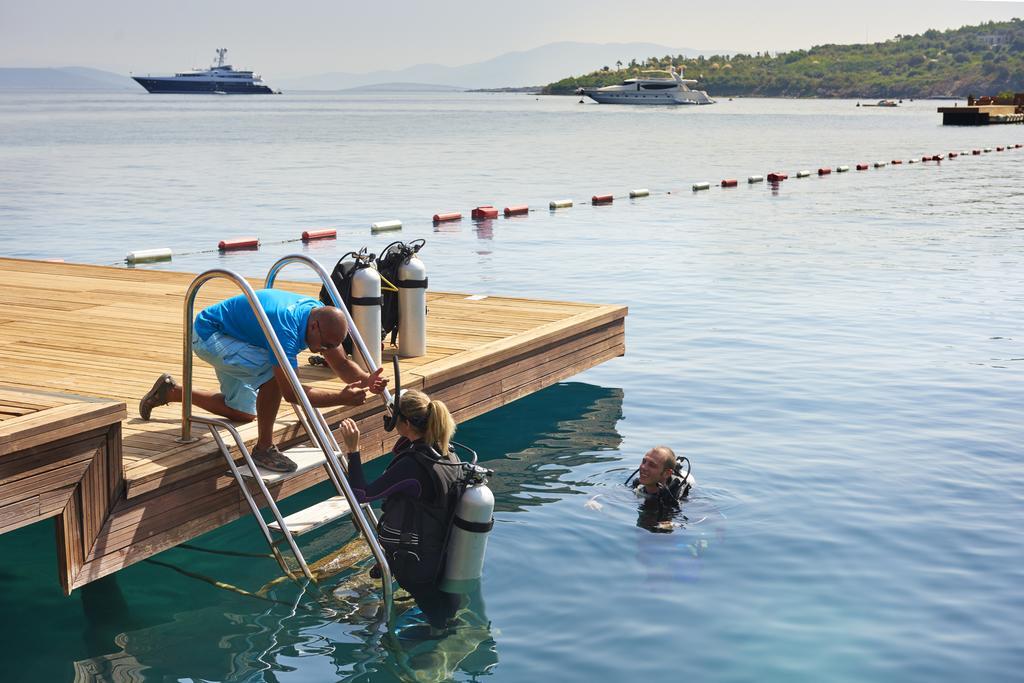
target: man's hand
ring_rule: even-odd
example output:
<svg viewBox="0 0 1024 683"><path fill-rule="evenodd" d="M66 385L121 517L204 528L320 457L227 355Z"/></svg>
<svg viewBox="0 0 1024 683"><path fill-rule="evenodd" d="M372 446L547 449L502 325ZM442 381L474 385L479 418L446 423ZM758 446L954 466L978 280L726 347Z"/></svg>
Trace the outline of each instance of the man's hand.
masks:
<svg viewBox="0 0 1024 683"><path fill-rule="evenodd" d="M357 388L355 383L347 386L341 391L343 404L344 405L356 406L364 404L366 400L366 390L362 388Z"/></svg>
<svg viewBox="0 0 1024 683"><path fill-rule="evenodd" d="M388 380L382 377L383 367L379 367L377 370L363 378L349 384L350 387L354 387L367 389L370 393L377 394L381 394L387 386Z"/></svg>

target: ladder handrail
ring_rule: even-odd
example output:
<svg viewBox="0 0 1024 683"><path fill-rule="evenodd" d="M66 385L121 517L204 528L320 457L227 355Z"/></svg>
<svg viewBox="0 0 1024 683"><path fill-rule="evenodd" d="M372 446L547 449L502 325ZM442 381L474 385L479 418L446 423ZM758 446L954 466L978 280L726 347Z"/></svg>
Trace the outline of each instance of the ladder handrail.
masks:
<svg viewBox="0 0 1024 683"><path fill-rule="evenodd" d="M382 579L390 620L392 602L390 598L392 575L376 534L377 518L369 503L358 504L346 475L347 470L334 455L340 448L320 410L303 411L299 417L311 439L316 435L317 440L324 438L323 450L330 464L328 471L335 486L346 496L358 527L362 531L382 573ZM362 357L369 372L375 372L378 368L333 281L322 265L313 258L300 254L290 254L279 259L269 268L263 288L272 289L277 277L283 268L292 263L304 264L314 271L330 294L336 308L342 312L348 325L349 334ZM381 394L386 409L392 410L393 398L385 386ZM367 523L366 515L374 521L372 526ZM315 417L315 425L308 420L310 416Z"/></svg>
<svg viewBox="0 0 1024 683"><path fill-rule="evenodd" d="M192 281L186 293L183 320L182 427L181 441L190 442L194 440L191 436L191 395L193 358L191 341L193 327L195 299L201 286L210 280L221 277L231 280L240 288L247 299L269 343L279 366L285 374L312 431L310 437L323 452L329 465L327 469L334 483L346 497L356 521L381 569L383 595L390 626L393 615L393 589L391 572L374 530L370 527L347 478L344 474L331 442L334 438L326 436L322 417L311 421L307 418L320 414L313 407L287 357L273 328L251 285L237 273L223 268L214 268L201 273ZM323 269L313 261L314 270L323 275ZM342 304L341 308L349 319L348 312ZM299 257L308 263L311 259ZM359 339L357 331L354 338Z"/></svg>
<svg viewBox="0 0 1024 683"><path fill-rule="evenodd" d="M316 416L321 423L335 451L340 453L340 447L324 417L321 411L317 411ZM375 530L378 525L378 519L370 503L369 502L361 504L371 523ZM291 404L294 412L302 423L307 435L312 434L308 421L299 408L295 404ZM342 493L342 489L333 472L327 470L339 493ZM339 463L347 477L347 466L339 459Z"/></svg>
<svg viewBox="0 0 1024 683"><path fill-rule="evenodd" d="M273 288L278 274L288 265L294 263L301 263L310 267L318 276L334 302L335 307L342 312L348 325L349 333L369 372L374 372L378 368L373 357L369 352L362 337L341 297L333 280L318 261L302 254L291 254L281 258L272 265L265 279L264 288ZM340 453L340 447L321 413L317 411L316 415L330 440L332 447ZM393 410L393 398L386 386L380 394L387 410ZM363 507L376 529L378 520L370 504L364 502ZM295 410L306 430L307 434L311 433L309 423L299 411ZM342 467L347 473L347 468Z"/></svg>
<svg viewBox="0 0 1024 683"><path fill-rule="evenodd" d="M375 362L359 332L332 279L322 266L316 260L302 254L291 254L281 258L272 265L265 279L264 288L269 289L273 288L278 274L286 266L293 263L303 263L316 272L324 286L330 294L335 306L342 312L348 325L349 335L352 339L364 362L368 372L373 373L380 367ZM393 399L386 386L381 395L386 405L390 409Z"/></svg>
<svg viewBox="0 0 1024 683"><path fill-rule="evenodd" d="M299 564L304 575L310 580L314 578L293 536L285 523L284 518L270 493L266 484L259 475L257 467L245 445L244 440L235 426L226 420L213 418L193 417L193 421L208 425L213 436L225 457L230 469L258 523L266 541L272 549L276 548L274 539L267 524L261 514L255 514L259 508L247 485L243 481L241 473L231 457L218 428L226 429L231 433L264 498L268 503L272 513Z"/></svg>
<svg viewBox="0 0 1024 683"><path fill-rule="evenodd" d="M282 347L251 285L237 273L223 268L214 268L203 272L194 278L186 293L183 318L182 395L182 431L180 441L187 443L195 440L191 435L192 381L193 358L192 345L195 300L201 286L211 279L222 277L231 280L240 288L246 297L279 365L288 378L294 393L297 389L302 394L301 385L294 370L286 358Z"/></svg>

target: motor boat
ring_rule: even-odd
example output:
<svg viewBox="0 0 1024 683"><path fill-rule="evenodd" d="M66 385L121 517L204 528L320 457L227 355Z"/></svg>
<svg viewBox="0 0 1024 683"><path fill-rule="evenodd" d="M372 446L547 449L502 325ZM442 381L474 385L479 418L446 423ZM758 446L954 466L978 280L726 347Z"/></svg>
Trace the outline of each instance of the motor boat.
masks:
<svg viewBox="0 0 1024 683"><path fill-rule="evenodd" d="M134 80L144 87L149 93L200 94L276 94L273 90L262 82L261 77L250 71L235 71L230 64L225 64L226 48L216 49L218 58L216 63L208 69L178 73L173 76L131 76Z"/></svg>
<svg viewBox="0 0 1024 683"><path fill-rule="evenodd" d="M684 79L678 71L671 67L668 71L669 77L660 76L666 71L646 71L641 73L639 77L626 79L620 84L596 88L580 88L577 93L588 97L599 103L612 104L631 104L638 105L645 104L668 105L691 104L713 104L714 102L705 91L690 89L699 82L693 79Z"/></svg>

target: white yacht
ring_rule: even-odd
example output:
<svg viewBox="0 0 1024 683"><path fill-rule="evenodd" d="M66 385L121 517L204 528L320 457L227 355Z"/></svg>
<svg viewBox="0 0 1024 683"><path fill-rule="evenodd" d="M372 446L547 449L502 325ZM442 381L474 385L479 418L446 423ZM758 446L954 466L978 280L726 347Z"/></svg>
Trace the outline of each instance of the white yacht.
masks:
<svg viewBox="0 0 1024 683"><path fill-rule="evenodd" d="M178 73L173 76L131 76L150 93L203 94L274 94L273 90L251 71L234 70L231 65L225 64L226 48L216 49L218 61L208 69Z"/></svg>
<svg viewBox="0 0 1024 683"><path fill-rule="evenodd" d="M713 104L714 102L705 91L690 89L699 82L692 79L684 79L675 69L669 68L670 78L663 77L664 71L642 71L640 77L626 79L621 84L596 88L579 88L578 94L587 96L599 103L620 104L656 104L660 105L693 104Z"/></svg>

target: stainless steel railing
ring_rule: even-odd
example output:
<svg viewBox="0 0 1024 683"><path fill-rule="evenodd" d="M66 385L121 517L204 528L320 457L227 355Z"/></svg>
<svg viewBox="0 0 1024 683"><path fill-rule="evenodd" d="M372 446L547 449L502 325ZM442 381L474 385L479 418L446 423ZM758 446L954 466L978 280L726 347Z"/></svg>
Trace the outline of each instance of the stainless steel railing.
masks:
<svg viewBox="0 0 1024 683"><path fill-rule="evenodd" d="M241 438L232 425L221 420L192 417L192 330L196 297L201 287L210 280L222 277L233 281L246 297L279 365L286 376L299 407L298 414L311 440L325 454L326 470L337 491L346 498L358 528L365 538L381 570L383 594L389 626L394 618L392 575L374 529L368 521L365 508L359 504L338 458L338 445L322 414L312 406L273 329L251 285L239 275L227 269L215 268L202 273L195 278L186 292L183 320L182 373L182 425L180 441L186 443L195 441L190 429L194 420L226 427L234 432L237 441ZM316 261L300 254L278 260L267 275L267 286L271 287L280 269L289 263L302 262L309 266L318 274L349 323L350 333L364 360L371 358L340 296L326 272ZM245 457L259 485L306 576L312 578L300 552L250 458ZM240 481L250 506L256 505L244 483ZM215 438L229 460L224 442L215 432ZM382 396L387 403L392 399L386 389ZM374 371L373 361L368 359L367 367ZM232 467L233 473L239 479L236 467ZM266 537L270 539L269 530L264 528ZM243 442L240 449L247 456Z"/></svg>

